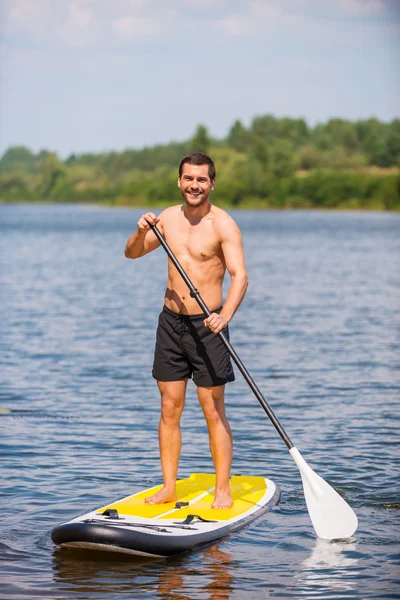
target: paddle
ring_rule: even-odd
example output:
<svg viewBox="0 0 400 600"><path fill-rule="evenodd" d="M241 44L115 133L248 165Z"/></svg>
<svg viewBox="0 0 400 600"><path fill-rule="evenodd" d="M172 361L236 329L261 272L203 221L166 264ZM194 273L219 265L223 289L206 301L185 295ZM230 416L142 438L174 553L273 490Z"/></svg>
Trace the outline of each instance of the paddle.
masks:
<svg viewBox="0 0 400 600"><path fill-rule="evenodd" d="M317 536L321 538L331 540L351 537L356 530L358 522L356 514L340 495L325 481L311 469L289 438L279 421L223 332L219 332L218 334L243 376L286 445L301 474L306 502L310 517ZM189 288L191 297L195 299L207 318L211 313L205 303L173 253L171 249L156 225L149 223L152 230L164 248L172 262Z"/></svg>

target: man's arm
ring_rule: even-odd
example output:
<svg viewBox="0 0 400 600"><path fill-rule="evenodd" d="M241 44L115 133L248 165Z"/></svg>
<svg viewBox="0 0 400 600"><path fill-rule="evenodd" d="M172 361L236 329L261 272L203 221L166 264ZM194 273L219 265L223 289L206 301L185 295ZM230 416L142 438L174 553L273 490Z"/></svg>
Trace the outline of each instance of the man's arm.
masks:
<svg viewBox="0 0 400 600"><path fill-rule="evenodd" d="M130 236L126 244L125 251L125 257L134 259L141 257L155 249L160 245L160 243L150 227L149 222L156 225L157 223L162 233L162 227L160 217L156 217L155 213L148 212L140 218L137 224L137 230L134 234Z"/></svg>
<svg viewBox="0 0 400 600"><path fill-rule="evenodd" d="M235 221L227 214L221 225L221 245L227 269L231 278L231 283L226 300L220 313L213 313L203 322L216 334L220 332L231 320L242 301L248 286L248 278L245 263L241 233Z"/></svg>

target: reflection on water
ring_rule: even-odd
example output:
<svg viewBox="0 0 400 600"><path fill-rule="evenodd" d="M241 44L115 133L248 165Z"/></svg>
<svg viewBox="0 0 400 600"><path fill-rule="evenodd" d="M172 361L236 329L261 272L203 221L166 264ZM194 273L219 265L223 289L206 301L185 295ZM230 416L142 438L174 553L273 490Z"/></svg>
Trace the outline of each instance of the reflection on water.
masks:
<svg viewBox="0 0 400 600"><path fill-rule="evenodd" d="M336 591L339 594L355 590L357 586L357 576L360 574L356 567L359 561L359 557L355 557L357 544L355 539L344 542L330 542L326 540L317 539L310 555L301 565L301 570L297 573L296 577L299 581L299 594L304 595L312 594L312 598L325 598L327 592L331 593Z"/></svg>
<svg viewBox="0 0 400 600"><path fill-rule="evenodd" d="M167 559L143 559L120 554L101 552L86 552L82 550L55 549L53 553L53 578L57 588L72 594L85 594L93 598L107 597L112 594L117 596L130 590L136 594L146 596L151 585L153 597L178 600L182 598L188 598L194 587L199 596L205 600L229 600L232 590L234 565L231 554L220 549L218 545L199 550L194 561L188 554Z"/></svg>
<svg viewBox="0 0 400 600"><path fill-rule="evenodd" d="M317 539L311 554L302 564L308 569L330 568L345 567L357 564L359 559L350 557L346 554L349 550L353 552L357 549L357 541L354 538L347 541L339 542Z"/></svg>

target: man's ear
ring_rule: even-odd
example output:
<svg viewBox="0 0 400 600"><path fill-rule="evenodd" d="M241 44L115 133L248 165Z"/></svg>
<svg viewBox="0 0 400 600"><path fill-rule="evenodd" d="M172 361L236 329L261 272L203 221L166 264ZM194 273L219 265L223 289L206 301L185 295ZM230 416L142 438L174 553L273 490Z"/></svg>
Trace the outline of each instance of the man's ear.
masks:
<svg viewBox="0 0 400 600"><path fill-rule="evenodd" d="M213 191L215 188L216 179L215 181L214 179L211 183L211 190Z"/></svg>
<svg viewBox="0 0 400 600"><path fill-rule="evenodd" d="M180 184L180 177L178 177L177 184L179 188L181 187Z"/></svg>

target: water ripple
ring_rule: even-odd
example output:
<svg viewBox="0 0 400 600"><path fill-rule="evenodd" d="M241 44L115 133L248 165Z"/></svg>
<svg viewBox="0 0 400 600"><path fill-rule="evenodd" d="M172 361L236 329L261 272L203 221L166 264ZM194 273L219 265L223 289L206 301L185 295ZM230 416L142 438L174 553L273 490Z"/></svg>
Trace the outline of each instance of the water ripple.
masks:
<svg viewBox="0 0 400 600"><path fill-rule="evenodd" d="M49 532L56 524L160 481L157 435L159 404L158 390L150 375L156 327L166 281L166 258L161 248L140 261L126 261L123 256L124 243L137 222L139 211L67 206L0 206L0 284L2 289L0 414L3 500L0 515L0 550L3 598L154 598L233 599L269 597L290 598L395 598L399 588L398 416L400 275L394 259L400 251L400 216L374 213L233 213L242 230L250 281L247 295L231 326L233 344L285 428L309 464L344 496L358 513L360 528L348 543L316 540L310 524L299 474L286 449L241 376L227 389L227 411L235 438L233 474L267 475L279 483L283 491L281 505L226 541L189 555L155 561L61 551L52 545ZM183 445L179 476L212 471L206 430L194 387L190 384L183 419Z"/></svg>

